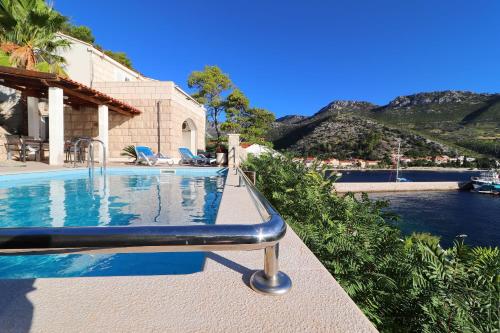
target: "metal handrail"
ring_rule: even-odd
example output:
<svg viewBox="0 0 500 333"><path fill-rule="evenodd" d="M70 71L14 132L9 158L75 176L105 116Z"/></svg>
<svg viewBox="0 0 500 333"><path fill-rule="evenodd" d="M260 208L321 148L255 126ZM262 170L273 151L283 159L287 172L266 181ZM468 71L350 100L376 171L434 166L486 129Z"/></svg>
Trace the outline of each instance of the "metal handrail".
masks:
<svg viewBox="0 0 500 333"><path fill-rule="evenodd" d="M103 141L98 139L88 138L78 138L73 145L73 150L75 155L74 162L74 167L77 167L76 163L77 161L76 157L76 153L78 146L81 142L87 142L88 148L87 166L89 169L89 174L92 175L94 168L94 147L93 142L99 142L102 146L103 152L101 170L101 174L105 173L107 160L106 151L106 147Z"/></svg>
<svg viewBox="0 0 500 333"><path fill-rule="evenodd" d="M93 172L94 166L94 147L93 143L96 142L100 143L102 146L103 155L102 153L101 175L102 173L103 175L106 169L106 147L103 141L98 139L91 139L90 143L89 152L89 156L91 167L92 172Z"/></svg>
<svg viewBox="0 0 500 333"><path fill-rule="evenodd" d="M251 287L255 290L265 294L277 295L286 293L291 287L291 279L284 273L279 271L278 259L279 255L279 242L286 233L286 223L262 194L258 191L240 168L234 168L259 209L263 209L264 222L258 224L204 225L162 226L121 226L99 227L40 227L0 228L0 255L54 254L61 253L115 253L138 252L169 252L198 251L255 250L264 249L264 269L253 274L250 280Z"/></svg>

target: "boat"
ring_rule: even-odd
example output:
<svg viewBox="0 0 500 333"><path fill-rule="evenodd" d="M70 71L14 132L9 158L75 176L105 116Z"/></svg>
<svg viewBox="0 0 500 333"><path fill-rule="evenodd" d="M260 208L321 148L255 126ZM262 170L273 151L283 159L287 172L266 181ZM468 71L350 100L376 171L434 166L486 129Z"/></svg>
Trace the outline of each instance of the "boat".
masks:
<svg viewBox="0 0 500 333"><path fill-rule="evenodd" d="M494 189L496 185L500 186L500 177L498 172L494 170L488 170L490 171L481 172L479 177L471 177L472 184L475 190L477 191L484 187L488 185L493 185Z"/></svg>
<svg viewBox="0 0 500 333"><path fill-rule="evenodd" d="M485 184L474 190L479 193L492 194L500 194L500 184Z"/></svg>
<svg viewBox="0 0 500 333"><path fill-rule="evenodd" d="M400 160L401 154L400 156L401 141L398 141L398 145L397 160L396 178L396 182L410 182L412 181L408 179L403 177L400 177L400 169L399 171L400 165Z"/></svg>

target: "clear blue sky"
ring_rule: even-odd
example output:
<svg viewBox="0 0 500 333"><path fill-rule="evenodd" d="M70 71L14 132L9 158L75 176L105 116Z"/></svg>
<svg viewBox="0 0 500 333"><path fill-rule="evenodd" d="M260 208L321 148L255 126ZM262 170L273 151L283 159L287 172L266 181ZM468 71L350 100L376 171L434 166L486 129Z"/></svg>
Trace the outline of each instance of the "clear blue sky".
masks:
<svg viewBox="0 0 500 333"><path fill-rule="evenodd" d="M248 96L254 106L267 108L279 116L287 114L311 114L331 101L337 99L365 100L384 105L396 96L425 91L456 89L480 92L500 92L500 0L232 0L167 0L120 1L116 0L55 0L55 7L75 23L90 26L98 43L107 49L126 52L131 58L135 67L147 76L163 80L172 80L187 90L186 79L191 71L201 69L207 64L220 66Z"/></svg>

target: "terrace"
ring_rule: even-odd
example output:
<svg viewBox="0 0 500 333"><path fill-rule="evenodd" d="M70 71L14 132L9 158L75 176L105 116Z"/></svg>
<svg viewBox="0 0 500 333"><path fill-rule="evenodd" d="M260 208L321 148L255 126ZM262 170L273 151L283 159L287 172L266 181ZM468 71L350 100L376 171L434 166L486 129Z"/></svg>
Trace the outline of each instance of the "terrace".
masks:
<svg viewBox="0 0 500 333"><path fill-rule="evenodd" d="M291 278L293 286L286 294L274 297L255 292L250 286L251 275L262 269L264 260L263 251L206 251L206 258L202 270L191 274L146 276L142 275L122 276L24 279L0 280L0 332L75 332L104 331L108 332L169 331L232 331L236 329L247 331L371 332L377 331L335 280L289 227L280 242L279 269ZM255 199L250 185L230 168L226 179L215 224L229 227L234 224L256 226L264 222L259 201ZM29 172L42 171L37 164L30 163ZM6 170L2 172L12 174L13 170ZM53 171L60 169L45 166ZM62 171L73 172L67 168Z"/></svg>
<svg viewBox="0 0 500 333"><path fill-rule="evenodd" d="M15 68L0 66L0 84L3 99L18 95L18 102L8 117L1 116L3 131L20 137L20 142L6 143L7 147L13 146L16 151L24 151L26 146L41 152L36 154L36 160L43 160L43 156L48 154L48 165L61 166L70 159L71 151L68 146L78 138L91 138L101 141L105 148L106 156L113 160L122 160L121 153L123 148L130 145L147 145L176 159L180 158L178 147L188 147L194 152L205 149L205 109L171 81L162 82L150 79L139 81L94 81L91 87L79 82L53 74ZM0 159L3 154L5 137L1 136ZM99 150L95 158L102 162L104 152ZM19 156L23 161L26 156ZM28 145L21 141L29 141ZM2 118L12 118L14 121ZM11 155L7 149L7 156Z"/></svg>

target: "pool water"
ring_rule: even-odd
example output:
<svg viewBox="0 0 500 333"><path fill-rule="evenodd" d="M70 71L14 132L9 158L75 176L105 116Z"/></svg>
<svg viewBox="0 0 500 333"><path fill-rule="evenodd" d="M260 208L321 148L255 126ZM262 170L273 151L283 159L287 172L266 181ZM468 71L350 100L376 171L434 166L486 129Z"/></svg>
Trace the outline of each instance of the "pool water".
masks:
<svg viewBox="0 0 500 333"><path fill-rule="evenodd" d="M4 176L0 176L0 227L50 227L97 226L104 228L114 226L178 225L201 224L211 224L215 223L226 174L219 169L168 169L164 171L157 169L135 168L133 169L109 169L104 177L97 173L91 178L86 171L70 171ZM187 253L80 254L17 256L0 256L0 278L25 278L91 276L154 275L163 274L186 274L201 271L204 264L205 254L201 252Z"/></svg>

